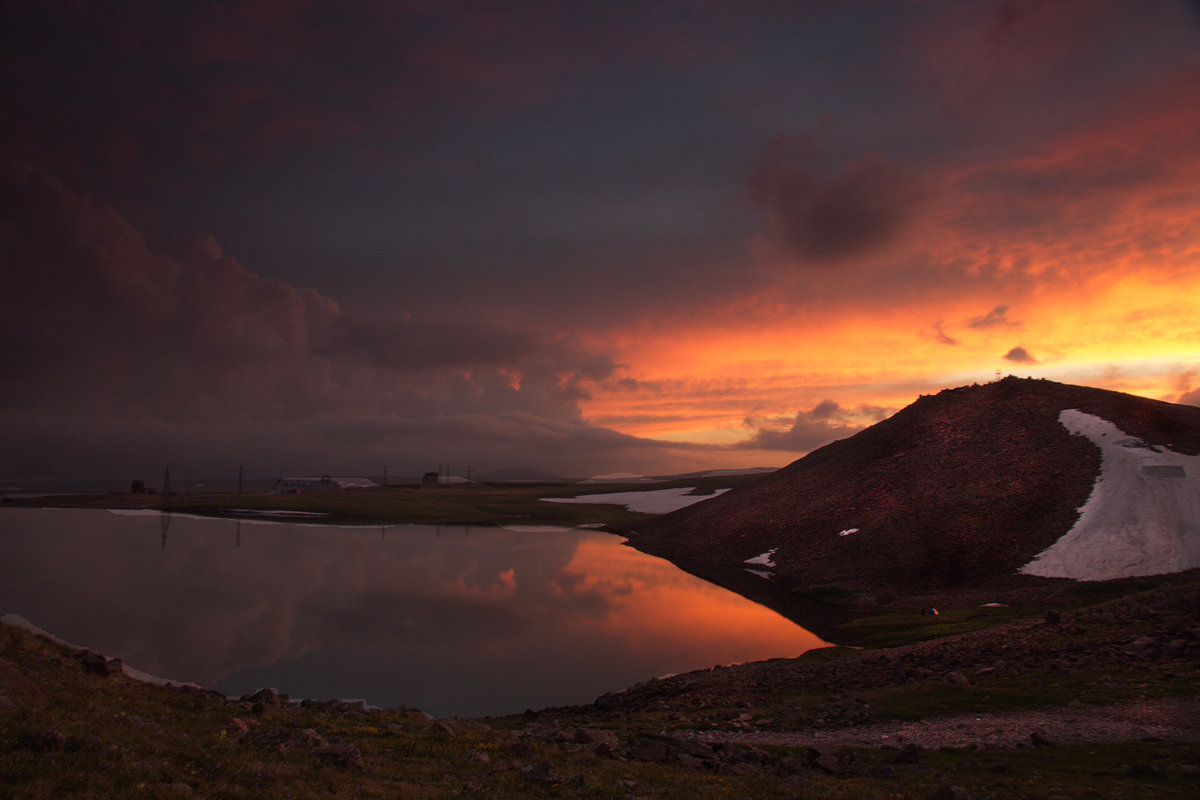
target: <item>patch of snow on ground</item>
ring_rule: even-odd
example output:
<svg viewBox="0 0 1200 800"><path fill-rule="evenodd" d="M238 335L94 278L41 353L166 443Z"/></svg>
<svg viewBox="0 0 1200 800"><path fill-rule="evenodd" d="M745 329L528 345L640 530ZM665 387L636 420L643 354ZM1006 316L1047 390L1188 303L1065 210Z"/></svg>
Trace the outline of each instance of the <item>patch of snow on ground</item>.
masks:
<svg viewBox="0 0 1200 800"><path fill-rule="evenodd" d="M744 560L745 564L760 565L770 568L776 567L773 557L778 548L772 548L772 549L757 556Z"/></svg>
<svg viewBox="0 0 1200 800"><path fill-rule="evenodd" d="M714 497L729 490L721 489L707 495L689 495L694 486L668 489L583 495L571 498L540 498L544 502L600 504L612 504L625 506L630 511L655 514L668 513Z"/></svg>
<svg viewBox="0 0 1200 800"><path fill-rule="evenodd" d="M1162 447L1153 447L1132 438L1104 419L1074 409L1061 411L1058 419L1071 433L1085 436L1102 449L1101 471L1074 527L1020 570L1024 573L1048 577L1065 577L1081 580L1105 580L1134 576L1173 573L1200 566L1200 456L1186 456Z"/></svg>
<svg viewBox="0 0 1200 800"><path fill-rule="evenodd" d="M583 484L612 483L648 483L657 482L656 479L647 476L631 473L613 473L593 476L579 482Z"/></svg>
<svg viewBox="0 0 1200 800"><path fill-rule="evenodd" d="M750 568L745 568L746 571L757 576L767 580L773 580L773 573L767 570L762 570Z"/></svg>
<svg viewBox="0 0 1200 800"><path fill-rule="evenodd" d="M838 535L844 537L856 533L861 529L858 528L849 528L841 531Z"/></svg>

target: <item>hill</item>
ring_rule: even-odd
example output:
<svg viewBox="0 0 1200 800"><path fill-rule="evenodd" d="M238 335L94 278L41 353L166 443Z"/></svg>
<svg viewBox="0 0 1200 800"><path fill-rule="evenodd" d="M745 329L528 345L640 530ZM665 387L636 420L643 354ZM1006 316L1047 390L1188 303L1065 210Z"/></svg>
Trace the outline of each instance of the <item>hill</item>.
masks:
<svg viewBox="0 0 1200 800"><path fill-rule="evenodd" d="M893 416L847 439L832 443L751 484L627 530L631 545L769 604L831 585L848 592L985 592L1035 584L1052 576L1115 578L1121 574L1072 575L1052 569L1038 577L1020 572L1075 528L1105 466L1123 452L1140 472L1124 483L1109 481L1101 485L1126 493L1106 498L1107 510L1091 519L1091 537L1074 544L1073 554L1108 551L1123 540L1126 552L1115 557L1142 562L1125 570L1126 576L1200 567L1200 533L1196 521L1170 518L1195 511L1194 481L1200 480L1200 466L1183 466L1200 452L1200 409L1110 391L1040 380L1008 378L995 383L952 389L921 398ZM1116 520L1130 495L1146 490L1162 495L1154 503L1159 519ZM1166 568L1157 568L1163 547L1188 550ZM1093 440L1125 448L1113 456ZM1175 526L1168 532L1154 527L1164 521Z"/></svg>

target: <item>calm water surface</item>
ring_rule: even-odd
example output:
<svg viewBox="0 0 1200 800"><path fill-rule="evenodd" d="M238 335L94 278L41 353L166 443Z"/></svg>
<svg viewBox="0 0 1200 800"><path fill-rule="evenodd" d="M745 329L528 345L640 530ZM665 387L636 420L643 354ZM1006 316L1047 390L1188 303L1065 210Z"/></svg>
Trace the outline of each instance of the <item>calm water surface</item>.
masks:
<svg viewBox="0 0 1200 800"><path fill-rule="evenodd" d="M69 641L123 658L132 667L172 680L191 681L236 696L270 685L294 697L361 698L384 707L415 706L438 716L505 714L532 708L590 702L601 694L667 673L800 653L823 643L774 612L682 572L668 562L627 548L618 537L595 531L402 525L367 528L255 522L85 510L0 509L0 613L15 613Z"/></svg>

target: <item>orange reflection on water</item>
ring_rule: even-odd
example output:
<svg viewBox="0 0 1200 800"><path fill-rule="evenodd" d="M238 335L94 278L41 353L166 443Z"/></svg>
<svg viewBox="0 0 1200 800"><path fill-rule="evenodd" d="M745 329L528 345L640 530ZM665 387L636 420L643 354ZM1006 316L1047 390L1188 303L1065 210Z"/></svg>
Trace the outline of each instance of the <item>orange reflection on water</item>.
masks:
<svg viewBox="0 0 1200 800"><path fill-rule="evenodd" d="M575 595L595 591L606 599L608 612L602 616L584 618L575 624L581 633L594 637L620 639L623 647L676 654L682 669L694 668L706 658L714 665L793 656L828 644L772 610L679 570L667 561L642 554L630 547L615 547L591 538L581 542L572 561L560 576L559 591ZM722 644L714 651L714 640Z"/></svg>

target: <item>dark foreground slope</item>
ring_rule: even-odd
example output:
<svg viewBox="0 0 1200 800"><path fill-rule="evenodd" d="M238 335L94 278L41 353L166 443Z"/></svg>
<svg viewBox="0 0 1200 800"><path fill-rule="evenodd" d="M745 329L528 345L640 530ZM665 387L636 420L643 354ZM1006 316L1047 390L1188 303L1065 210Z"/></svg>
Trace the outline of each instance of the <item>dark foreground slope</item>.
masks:
<svg viewBox="0 0 1200 800"><path fill-rule="evenodd" d="M1098 476L1101 460L1099 449L1084 437L1071 435L1058 419L1062 409L1077 409L1112 422L1129 435L1188 454L1200 453L1200 408L1160 402L1115 392L1038 380L1008 378L992 384L947 390L922 398L890 418L847 439L837 441L752 484L638 526L628 533L632 545L771 605L782 595L829 584L857 591L890 591L914 594L1038 582L1015 572L1071 529ZM767 581L744 572L743 561L774 549L775 579Z"/></svg>
<svg viewBox="0 0 1200 800"><path fill-rule="evenodd" d="M485 720L434 720L416 711L379 710L346 701L285 703L270 689L236 700L203 690L152 686L132 680L111 660L53 643L0 622L0 798L118 798L448 798L578 798L582 800L718 800L753 797L822 800L1105 798L1132 800L1200 797L1200 622L1198 585L1181 583L1096 606L1021 620L973 633L879 650L825 649L797 658L718 668L650 681L584 706Z"/></svg>

